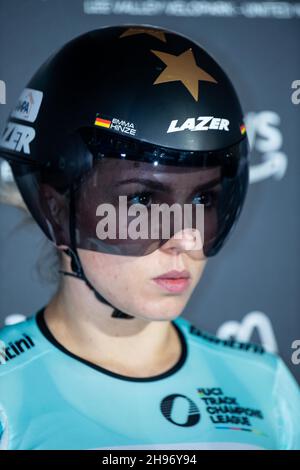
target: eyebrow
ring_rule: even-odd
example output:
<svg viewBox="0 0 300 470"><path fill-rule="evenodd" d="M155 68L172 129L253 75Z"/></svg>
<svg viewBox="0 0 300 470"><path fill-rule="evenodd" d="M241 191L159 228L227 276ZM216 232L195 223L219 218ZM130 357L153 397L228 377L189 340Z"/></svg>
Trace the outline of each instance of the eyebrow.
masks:
<svg viewBox="0 0 300 470"><path fill-rule="evenodd" d="M124 180L117 183L116 186L119 186L127 184L134 183L143 184L155 190L171 190L170 186L160 182L149 179L139 178L129 178L131 179ZM219 177L202 184L197 185L195 189L202 188L200 189L204 190L208 189L220 183L220 177Z"/></svg>

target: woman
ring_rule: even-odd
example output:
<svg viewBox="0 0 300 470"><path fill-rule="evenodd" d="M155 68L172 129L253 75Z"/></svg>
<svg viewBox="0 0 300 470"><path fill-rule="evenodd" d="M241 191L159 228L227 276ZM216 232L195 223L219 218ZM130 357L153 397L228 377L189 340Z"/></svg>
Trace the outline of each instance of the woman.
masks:
<svg viewBox="0 0 300 470"><path fill-rule="evenodd" d="M248 143L239 100L227 75L207 52L189 39L173 32L146 25L122 25L95 30L72 40L48 59L29 82L9 118L1 140L1 155L10 162L16 183L31 214L60 253L62 278L56 294L46 306L26 321L3 329L0 372L1 440L3 449L81 449L102 448L249 449L300 448L299 422L300 412L298 386L281 359L252 344L221 340L198 329L180 316L201 276L208 258L220 250L239 217L248 185Z"/></svg>

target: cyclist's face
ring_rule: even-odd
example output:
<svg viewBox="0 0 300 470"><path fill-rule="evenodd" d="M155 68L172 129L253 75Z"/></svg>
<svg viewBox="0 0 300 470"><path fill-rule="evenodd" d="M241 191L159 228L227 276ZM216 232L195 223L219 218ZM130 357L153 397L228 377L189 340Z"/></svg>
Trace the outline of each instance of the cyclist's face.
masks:
<svg viewBox="0 0 300 470"><path fill-rule="evenodd" d="M188 232L179 240L171 239L149 255L137 257L123 256L99 253L87 250L78 250L79 255L87 277L93 285L109 302L120 310L132 316L149 320L166 320L174 318L181 314L201 276L207 260L200 258L190 250L192 239ZM189 274L190 278L184 281L165 281L165 284L158 283L153 279L172 270L185 271Z"/></svg>
<svg viewBox="0 0 300 470"><path fill-rule="evenodd" d="M151 320L170 319L177 316L182 312L201 276L206 263L201 244L202 237L195 225L195 208L201 204L205 206L205 236L212 236L216 231L217 219L215 202L220 186L220 168L183 168L160 166L149 174L149 164L134 162L130 165L126 162L108 159L85 176L76 194L76 223L78 252L86 275L92 284L111 304L130 315ZM148 223L148 227L153 228L155 224L151 217L150 210L151 204L164 204L169 207L176 203L182 208L186 205L190 205L193 211L190 223L176 231L171 221L171 237L162 239L130 239L128 227L133 218L126 212L121 218L118 203L119 196L127 196L127 209L136 204L142 205L146 210L146 214L140 223ZM107 253L97 249L97 238L96 229L99 218L99 204L109 205L116 209L116 219L113 225L117 232L120 227L125 228L125 239L118 237L109 241L108 245L101 243L100 248L108 246ZM171 271L183 272L189 279L157 281L153 280ZM158 223L158 228L169 222L167 220Z"/></svg>

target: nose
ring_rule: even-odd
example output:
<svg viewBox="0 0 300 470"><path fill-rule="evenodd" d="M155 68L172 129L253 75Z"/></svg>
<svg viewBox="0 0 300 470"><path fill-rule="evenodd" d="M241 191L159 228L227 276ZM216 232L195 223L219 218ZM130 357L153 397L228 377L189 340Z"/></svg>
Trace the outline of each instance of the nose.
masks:
<svg viewBox="0 0 300 470"><path fill-rule="evenodd" d="M197 229L190 228L186 228L179 231L171 238L162 245L161 249L172 252L177 253L184 251L203 251L203 243L200 231Z"/></svg>

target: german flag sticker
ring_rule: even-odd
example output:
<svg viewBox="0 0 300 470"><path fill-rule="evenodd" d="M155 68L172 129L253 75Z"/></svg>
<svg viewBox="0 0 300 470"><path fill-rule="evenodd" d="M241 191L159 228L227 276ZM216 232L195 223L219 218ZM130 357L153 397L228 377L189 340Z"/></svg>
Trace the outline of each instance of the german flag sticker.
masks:
<svg viewBox="0 0 300 470"><path fill-rule="evenodd" d="M240 125L240 131L243 136L246 132L246 128L244 124Z"/></svg>
<svg viewBox="0 0 300 470"><path fill-rule="evenodd" d="M95 125L102 127L109 128L111 123L111 121L109 120L98 117L96 117L94 124Z"/></svg>

